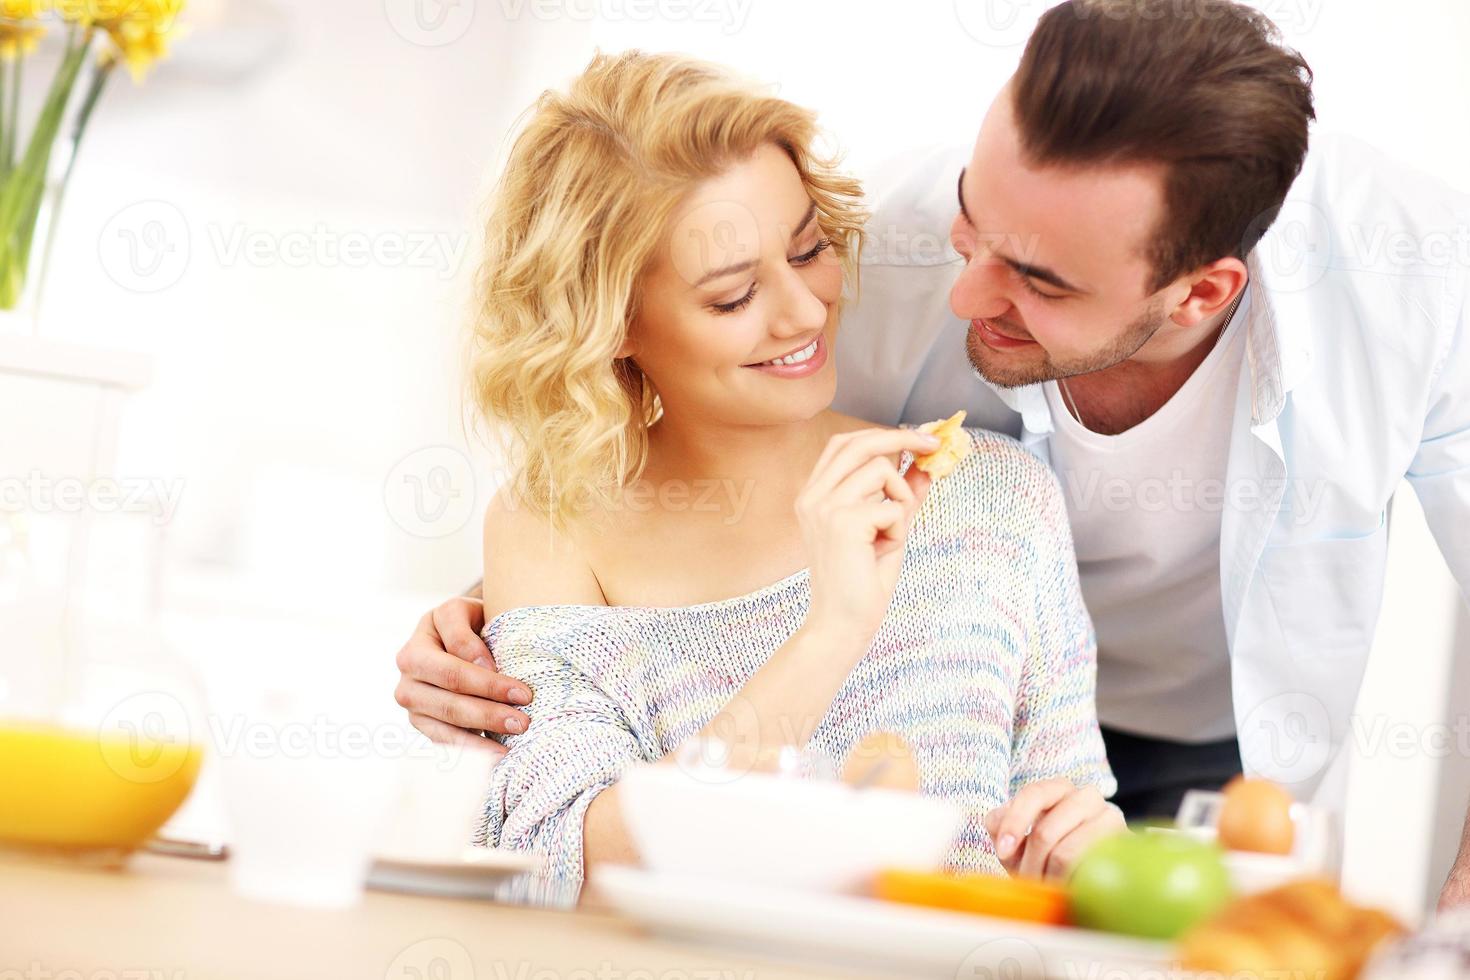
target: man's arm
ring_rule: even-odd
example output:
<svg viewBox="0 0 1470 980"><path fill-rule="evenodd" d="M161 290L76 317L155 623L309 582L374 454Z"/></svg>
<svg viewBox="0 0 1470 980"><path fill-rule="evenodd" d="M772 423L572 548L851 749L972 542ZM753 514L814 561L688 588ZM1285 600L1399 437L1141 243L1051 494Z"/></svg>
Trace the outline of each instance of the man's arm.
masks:
<svg viewBox="0 0 1470 980"><path fill-rule="evenodd" d="M1470 303L1463 304L1454 334L1449 338L1442 363L1435 377L1421 444L1407 476L1423 506L1430 527L1443 554L1463 593L1470 598ZM1440 909L1470 904L1470 814L1467 819L1458 854L1441 893Z"/></svg>

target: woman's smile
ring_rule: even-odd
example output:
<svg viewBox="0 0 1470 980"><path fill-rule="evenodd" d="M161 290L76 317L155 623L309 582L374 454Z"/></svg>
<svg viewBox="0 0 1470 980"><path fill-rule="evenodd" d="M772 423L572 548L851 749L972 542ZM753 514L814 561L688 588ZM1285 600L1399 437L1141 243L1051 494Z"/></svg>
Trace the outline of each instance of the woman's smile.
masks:
<svg viewBox="0 0 1470 980"><path fill-rule="evenodd" d="M790 379L807 377L820 371L827 361L828 355L827 343L823 335L819 335L804 346L770 360L744 366L776 377Z"/></svg>

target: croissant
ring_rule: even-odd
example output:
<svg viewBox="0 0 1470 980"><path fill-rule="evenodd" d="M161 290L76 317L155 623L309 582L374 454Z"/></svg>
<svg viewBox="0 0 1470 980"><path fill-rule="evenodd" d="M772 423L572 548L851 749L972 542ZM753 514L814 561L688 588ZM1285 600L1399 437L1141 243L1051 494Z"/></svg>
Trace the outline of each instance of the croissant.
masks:
<svg viewBox="0 0 1470 980"><path fill-rule="evenodd" d="M970 452L971 442L962 425L967 413L962 409L949 418L919 425L919 431L937 436L940 440L939 448L930 453L915 456L914 465L936 480L949 475L961 460Z"/></svg>

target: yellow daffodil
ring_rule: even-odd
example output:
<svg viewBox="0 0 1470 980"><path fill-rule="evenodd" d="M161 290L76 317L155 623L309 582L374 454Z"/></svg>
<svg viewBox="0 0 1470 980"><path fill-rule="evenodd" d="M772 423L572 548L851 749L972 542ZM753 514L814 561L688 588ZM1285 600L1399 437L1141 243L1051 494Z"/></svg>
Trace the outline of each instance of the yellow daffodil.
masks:
<svg viewBox="0 0 1470 980"><path fill-rule="evenodd" d="M38 24L17 23L0 19L0 60L9 61L18 57L30 54L34 49L39 38L45 34L45 28Z"/></svg>
<svg viewBox="0 0 1470 980"><path fill-rule="evenodd" d="M84 24L99 23L128 16L135 10L149 6L148 0L55 0L54 7L63 19Z"/></svg>
<svg viewBox="0 0 1470 980"><path fill-rule="evenodd" d="M149 67L167 52L168 40L177 34L176 20L185 0L55 0L55 7L64 19L88 26L95 26L105 31L111 40L112 48L102 54L104 61L115 58L122 60L135 80L141 80Z"/></svg>
<svg viewBox="0 0 1470 980"><path fill-rule="evenodd" d="M49 0L0 0L0 17L9 20L34 20L46 12L50 6Z"/></svg>
<svg viewBox="0 0 1470 980"><path fill-rule="evenodd" d="M118 55L124 62L135 82L142 80L151 64L166 55L169 38L177 32L174 26L160 27L156 25L123 21L108 27L108 32Z"/></svg>
<svg viewBox="0 0 1470 980"><path fill-rule="evenodd" d="M0 0L0 63L10 62L0 77L0 309L14 309L23 300L38 222L46 194L54 194L49 207L57 207L70 174L72 155L54 193L46 182L53 149L65 125L71 127L72 153L117 62L124 63L136 82L140 80L150 66L167 52L168 42L180 32L176 22L185 0ZM66 43L44 101L25 132L19 110L22 73L18 59L32 50L45 29L43 15L54 13L65 23ZM81 99L72 100L73 89L85 78ZM44 243L34 254L44 257L48 249ZM94 56L90 72L82 72Z"/></svg>
<svg viewBox="0 0 1470 980"><path fill-rule="evenodd" d="M33 22L48 10L50 5L49 0L0 0L0 60L8 61L27 54L34 50L38 39L46 32L44 26Z"/></svg>

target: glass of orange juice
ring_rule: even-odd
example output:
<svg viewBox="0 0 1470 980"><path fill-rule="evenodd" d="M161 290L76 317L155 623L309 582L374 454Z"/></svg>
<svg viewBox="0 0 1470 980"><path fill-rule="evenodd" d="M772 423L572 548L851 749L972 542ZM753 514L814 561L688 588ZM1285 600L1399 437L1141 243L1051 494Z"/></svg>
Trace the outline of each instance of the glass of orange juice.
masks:
<svg viewBox="0 0 1470 980"><path fill-rule="evenodd" d="M201 764L202 701L188 671L163 645L155 605L161 524L147 507L112 513L0 514L0 774L0 846L74 855L105 863L115 863L143 844L169 819L193 789Z"/></svg>

